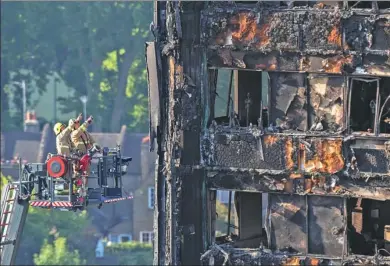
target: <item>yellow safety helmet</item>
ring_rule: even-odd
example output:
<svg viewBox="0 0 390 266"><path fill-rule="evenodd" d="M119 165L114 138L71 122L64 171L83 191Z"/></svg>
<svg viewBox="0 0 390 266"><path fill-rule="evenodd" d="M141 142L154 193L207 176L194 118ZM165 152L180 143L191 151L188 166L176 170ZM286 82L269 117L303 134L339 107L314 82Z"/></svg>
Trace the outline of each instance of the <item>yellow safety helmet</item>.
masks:
<svg viewBox="0 0 390 266"><path fill-rule="evenodd" d="M53 130L54 130L55 135L57 135L61 132L61 128L65 126L61 123L56 123L54 126Z"/></svg>

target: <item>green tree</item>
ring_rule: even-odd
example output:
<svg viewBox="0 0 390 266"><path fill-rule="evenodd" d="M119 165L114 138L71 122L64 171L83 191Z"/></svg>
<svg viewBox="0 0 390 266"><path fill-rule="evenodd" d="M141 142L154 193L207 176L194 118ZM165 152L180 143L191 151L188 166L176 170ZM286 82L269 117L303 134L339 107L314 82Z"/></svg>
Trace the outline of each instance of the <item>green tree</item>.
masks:
<svg viewBox="0 0 390 266"><path fill-rule="evenodd" d="M144 58L144 43L150 36L148 26L152 18L153 2L21 2L15 3L7 2L2 4L2 45L1 49L2 63L2 78L1 82L2 96L2 123L9 125L7 120L12 119L14 127L20 127L21 123L15 122L10 114L7 98L13 96L15 106L21 106L21 90L9 85L13 81L27 80L31 84L36 84L43 92L46 88L47 76L56 72L68 86L74 90L74 96L68 99L59 99L64 114L76 110L81 110L80 96L85 94L89 97L88 112L96 117L95 124L100 126L101 131L118 131L121 124L127 124L135 131L147 131L147 88ZM20 122L21 107L13 117L18 117ZM12 72L19 74L11 76ZM23 73L24 69L30 70Z"/></svg>
<svg viewBox="0 0 390 266"><path fill-rule="evenodd" d="M44 239L57 235L67 237L68 244L71 249L75 250L77 249L82 251L82 256L87 257L93 251L95 243L88 244L83 241L83 233L89 224L87 217L87 213L85 211L80 213L68 212L63 212L56 210L49 210L31 207L29 210L23 232L19 249L17 255L17 264L25 264L28 262L32 263L33 254L39 252L39 248L44 244Z"/></svg>
<svg viewBox="0 0 390 266"><path fill-rule="evenodd" d="M9 2L6 4L2 2L1 15L2 19L1 24L2 41L1 46L1 130L3 131L22 127L22 91L20 83L13 83L25 80L27 87L27 103L30 104L31 84L35 84L39 89L40 94L45 90L45 86L48 81L46 76L50 74L50 66L52 63L50 51L45 44L41 40L40 36L44 35L42 25L44 25L42 13L35 14L35 23L33 23L26 14L29 7L27 2ZM10 111L9 100L11 96L16 107L17 106L21 107L14 113Z"/></svg>
<svg viewBox="0 0 390 266"><path fill-rule="evenodd" d="M221 235L225 235L227 234L227 230L228 224L227 225L228 219L228 206L224 204L217 200L216 203L216 211L217 215L216 224L216 234L217 236ZM231 218L230 223L234 225L235 223L235 214L236 216L235 208L234 204L232 204L231 209ZM231 233L234 230L230 230Z"/></svg>
<svg viewBox="0 0 390 266"><path fill-rule="evenodd" d="M9 183L10 179L10 177L8 177L4 176L1 172L0 175L1 173L1 180L0 193L1 195L3 187L7 185Z"/></svg>
<svg viewBox="0 0 390 266"><path fill-rule="evenodd" d="M62 237L58 237L60 238L55 239L53 244L49 244L46 239L41 249L39 254L34 254L34 261L35 265L85 265L85 261L81 260L78 250L70 251L69 250L66 243L66 238Z"/></svg>
<svg viewBox="0 0 390 266"><path fill-rule="evenodd" d="M120 265L153 265L153 252L152 245L133 241L131 242L122 243L116 244L112 244L106 247L106 253L114 255L119 258L118 263Z"/></svg>

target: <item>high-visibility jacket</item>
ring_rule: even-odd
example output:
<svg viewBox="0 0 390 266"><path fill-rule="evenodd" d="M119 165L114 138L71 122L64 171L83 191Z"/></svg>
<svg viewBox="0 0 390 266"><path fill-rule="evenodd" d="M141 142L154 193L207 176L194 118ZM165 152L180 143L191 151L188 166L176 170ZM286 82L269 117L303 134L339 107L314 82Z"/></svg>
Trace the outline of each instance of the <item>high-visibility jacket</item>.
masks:
<svg viewBox="0 0 390 266"><path fill-rule="evenodd" d="M68 126L61 132L56 136L56 145L57 153L60 155L69 156L71 151L74 147L73 143L71 139L71 135L72 131L71 127Z"/></svg>
<svg viewBox="0 0 390 266"><path fill-rule="evenodd" d="M88 122L86 120L79 128L72 131L71 136L72 141L75 148L76 149L80 151L84 154L95 144L95 140L93 138L87 131Z"/></svg>

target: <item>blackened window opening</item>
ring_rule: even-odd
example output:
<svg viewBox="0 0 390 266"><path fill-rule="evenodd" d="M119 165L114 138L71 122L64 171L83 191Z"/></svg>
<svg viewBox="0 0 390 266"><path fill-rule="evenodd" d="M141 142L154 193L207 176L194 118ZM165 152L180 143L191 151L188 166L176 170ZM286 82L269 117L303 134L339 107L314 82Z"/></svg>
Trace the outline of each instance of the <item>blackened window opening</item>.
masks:
<svg viewBox="0 0 390 266"><path fill-rule="evenodd" d="M237 214L234 202L235 191L231 191L231 195L228 195L230 191L226 190L217 190L212 192L216 193L215 194L215 201L212 202L215 204L215 214L211 214L214 218L214 227L215 233L214 231L215 238L217 243L222 243L226 242L228 237L234 240L238 239L238 233L239 235L238 227L238 223ZM229 211L229 198L230 200L230 214Z"/></svg>
<svg viewBox="0 0 390 266"><path fill-rule="evenodd" d="M258 1L233 1L237 4L254 4L258 3Z"/></svg>
<svg viewBox="0 0 390 266"><path fill-rule="evenodd" d="M310 1L294 1L293 4L293 6L308 6L308 2Z"/></svg>
<svg viewBox="0 0 390 266"><path fill-rule="evenodd" d="M390 1L377 1L378 8L381 9L389 9L390 7Z"/></svg>
<svg viewBox="0 0 390 266"><path fill-rule="evenodd" d="M382 133L390 133L390 82L390 78L381 78L380 83L380 103L381 101L379 112L379 132Z"/></svg>
<svg viewBox="0 0 390 266"><path fill-rule="evenodd" d="M267 246L267 236L265 228L264 230L266 213L268 206L268 193L258 193L238 191L217 190L215 191L210 191L213 196L211 200L212 205L211 210L212 223L211 230L215 230L210 234L215 236L215 240L216 244L222 244L228 242L233 242L234 247L239 248L257 248L261 245ZM230 200L230 219L229 216L229 198ZM231 197L229 197L229 193L231 193Z"/></svg>
<svg viewBox="0 0 390 266"><path fill-rule="evenodd" d="M348 7L350 8L354 8L371 9L372 7L372 2L370 1L348 1Z"/></svg>
<svg viewBox="0 0 390 266"><path fill-rule="evenodd" d="M353 80L352 85L350 113L350 128L354 131L374 132L375 116L375 106L377 87L377 82L366 82L359 80Z"/></svg>
<svg viewBox="0 0 390 266"><path fill-rule="evenodd" d="M232 70L224 69L217 69L217 80L215 92L212 96L215 100L214 103L214 117L218 124L224 124L229 123L229 118L230 114L234 107L234 100L233 96L234 90L234 76Z"/></svg>
<svg viewBox="0 0 390 266"><path fill-rule="evenodd" d="M280 1L279 4L280 2L280 7L288 7L289 5L289 1Z"/></svg>
<svg viewBox="0 0 390 266"><path fill-rule="evenodd" d="M238 115L240 126L258 125L260 118L264 126L267 120L268 94L268 74L258 71L248 71L240 70L236 72L237 81L235 79L235 92L234 96L235 100L235 110ZM263 118L263 114L265 114L264 120Z"/></svg>

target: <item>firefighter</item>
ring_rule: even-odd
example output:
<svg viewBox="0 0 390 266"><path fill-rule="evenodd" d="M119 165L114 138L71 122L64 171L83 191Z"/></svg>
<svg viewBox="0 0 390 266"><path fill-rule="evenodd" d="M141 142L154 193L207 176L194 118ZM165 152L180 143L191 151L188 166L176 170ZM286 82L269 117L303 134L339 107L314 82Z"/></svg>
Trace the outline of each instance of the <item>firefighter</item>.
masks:
<svg viewBox="0 0 390 266"><path fill-rule="evenodd" d="M76 150L77 150L82 154L86 154L88 150L94 146L100 147L96 144L96 143L92 136L87 131L87 126L92 123L94 117L90 116L82 125L80 125L80 121L74 121L74 129L71 134L71 139Z"/></svg>
<svg viewBox="0 0 390 266"><path fill-rule="evenodd" d="M73 144L71 140L71 133L73 129L75 122L76 121L80 121L82 117L81 113L76 119L76 120L71 119L67 127L63 124L61 123L57 123L55 124L53 129L56 136L56 145L57 153L58 155L69 156L73 148Z"/></svg>
<svg viewBox="0 0 390 266"><path fill-rule="evenodd" d="M80 125L80 121L75 121L74 128L74 129L71 134L71 138L74 146L76 150L77 150L83 155L87 153L89 149L93 147L94 146L98 149L100 149L99 145L97 145L95 141L91 135L87 132L87 126L92 123L94 117L90 116L82 125ZM86 171L85 175L82 179L85 187L86 189L88 181L87 179L90 173L90 168L88 167ZM86 196L86 191L80 188L79 193L82 197Z"/></svg>

